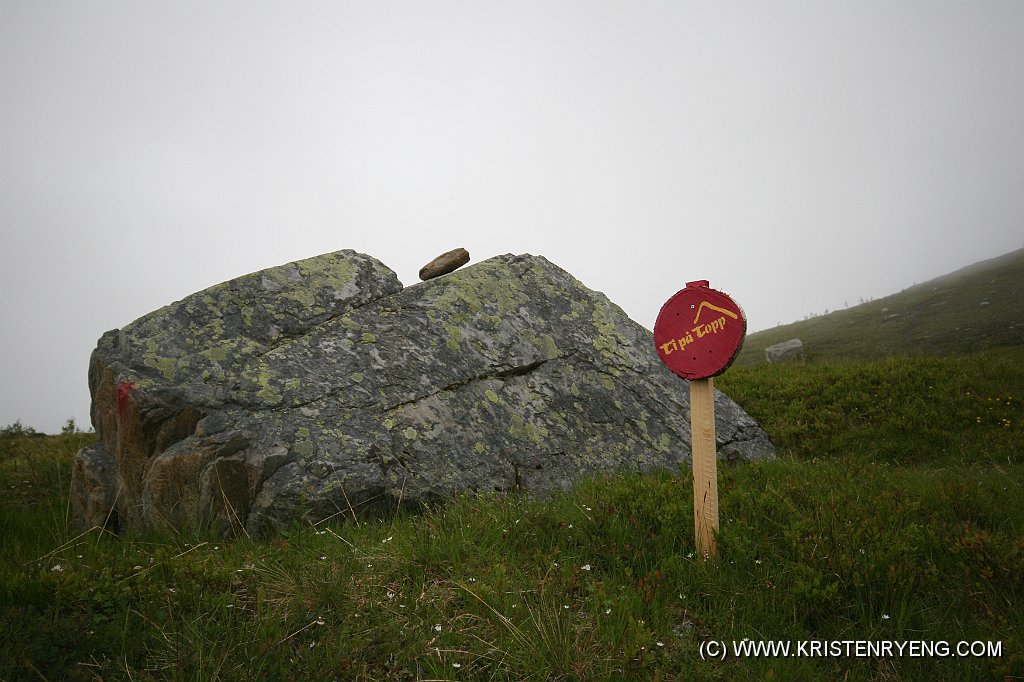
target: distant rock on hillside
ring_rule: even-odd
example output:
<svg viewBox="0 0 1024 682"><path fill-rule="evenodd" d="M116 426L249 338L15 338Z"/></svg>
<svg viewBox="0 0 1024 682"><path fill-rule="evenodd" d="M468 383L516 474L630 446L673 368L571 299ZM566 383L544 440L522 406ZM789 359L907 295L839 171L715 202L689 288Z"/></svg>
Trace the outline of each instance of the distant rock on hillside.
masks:
<svg viewBox="0 0 1024 682"><path fill-rule="evenodd" d="M674 469L689 460L688 387L658 361L651 333L628 318L618 307L542 257L503 255L404 289L393 272L370 256L340 251L261 271L201 291L102 336L91 358L89 378L98 443L78 452L71 495L77 525L129 528L183 524L212 524L221 531L266 535L293 523L442 500L460 491L499 492L518 490L541 495L569 488L578 477L601 471ZM775 455L765 432L736 403L718 393L716 425L720 458L747 460Z"/></svg>
<svg viewBox="0 0 1024 682"><path fill-rule="evenodd" d="M786 362L800 361L804 359L804 348L801 339L792 339L787 341L770 346L765 349L765 355L767 362L774 364Z"/></svg>

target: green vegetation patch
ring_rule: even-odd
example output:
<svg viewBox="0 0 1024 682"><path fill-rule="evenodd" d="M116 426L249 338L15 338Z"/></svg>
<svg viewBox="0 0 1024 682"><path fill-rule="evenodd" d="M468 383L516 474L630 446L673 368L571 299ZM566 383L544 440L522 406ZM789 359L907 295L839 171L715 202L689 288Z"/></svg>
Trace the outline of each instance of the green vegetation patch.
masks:
<svg viewBox="0 0 1024 682"><path fill-rule="evenodd" d="M708 563L695 556L690 471L647 476L624 474L581 481L572 492L548 500L464 495L415 515L390 509L377 518L339 516L319 525L297 525L275 540L221 539L197 528L175 535L113 537L95 530L80 535L69 529L68 478L74 451L94 438L84 433L42 438L18 429L0 435L0 514L4 551L0 558L0 679L516 679L935 679L1013 679L1024 676L1024 465L1020 460L1022 361L1020 349L967 356L731 370L717 382L760 420L779 446L779 460L719 468L721 524L718 558ZM998 655L978 657L700 657L703 642L744 640L788 642L866 640L999 643Z"/></svg>

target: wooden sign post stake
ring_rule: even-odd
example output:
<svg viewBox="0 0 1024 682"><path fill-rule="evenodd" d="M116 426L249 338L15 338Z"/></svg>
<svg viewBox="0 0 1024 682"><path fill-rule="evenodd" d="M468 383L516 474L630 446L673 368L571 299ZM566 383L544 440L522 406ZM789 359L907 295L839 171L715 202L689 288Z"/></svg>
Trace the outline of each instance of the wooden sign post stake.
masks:
<svg viewBox="0 0 1024 682"><path fill-rule="evenodd" d="M719 528L716 440L713 389L713 378L690 380L691 444L693 479L695 537L698 554L705 560L717 555L716 534Z"/></svg>
<svg viewBox="0 0 1024 682"><path fill-rule="evenodd" d="M693 476L695 544L701 558L706 560L717 555L716 534L719 528L716 437L715 426L713 378L725 371L739 352L746 333L746 320L741 309L728 295L710 288L706 279L687 283L686 288L676 293L661 309L654 328L654 340L660 358L671 371L690 382L691 448Z"/></svg>

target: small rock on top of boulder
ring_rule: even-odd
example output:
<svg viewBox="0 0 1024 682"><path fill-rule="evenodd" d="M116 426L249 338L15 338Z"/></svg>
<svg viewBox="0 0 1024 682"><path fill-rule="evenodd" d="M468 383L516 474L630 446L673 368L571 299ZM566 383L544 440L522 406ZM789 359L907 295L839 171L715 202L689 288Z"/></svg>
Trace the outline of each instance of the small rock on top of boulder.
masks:
<svg viewBox="0 0 1024 682"><path fill-rule="evenodd" d="M419 272L419 277L422 281L426 281L454 271L469 262L470 258L469 252L463 248L457 248L440 255L421 268Z"/></svg>
<svg viewBox="0 0 1024 682"><path fill-rule="evenodd" d="M371 257L351 251L338 251L247 275L201 291L103 335L90 359L89 381L97 443L78 452L73 473L72 506L78 527L140 528L191 525L263 537L295 523L441 501L459 492L547 494L569 488L580 476L619 469L646 472L686 465L690 455L689 390L658 360L651 332L629 319L621 309L542 257L502 255L404 290L393 271ZM716 431L721 459L756 459L775 455L767 435L737 404L716 391Z"/></svg>

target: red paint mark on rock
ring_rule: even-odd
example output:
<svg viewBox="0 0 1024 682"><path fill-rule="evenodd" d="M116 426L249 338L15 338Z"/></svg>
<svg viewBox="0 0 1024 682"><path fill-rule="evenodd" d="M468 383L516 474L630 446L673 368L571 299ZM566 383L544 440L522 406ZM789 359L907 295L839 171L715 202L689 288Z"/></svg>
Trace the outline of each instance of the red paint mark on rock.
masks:
<svg viewBox="0 0 1024 682"><path fill-rule="evenodd" d="M127 401L131 396L132 391L135 387L134 383L127 381L123 381L118 383L116 390L117 394L117 405L119 414L123 416L127 402Z"/></svg>

